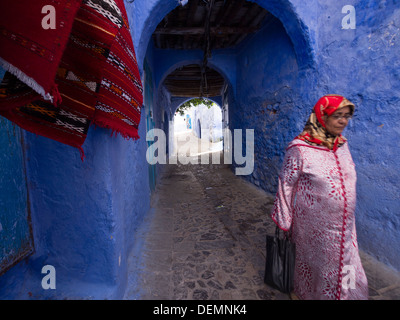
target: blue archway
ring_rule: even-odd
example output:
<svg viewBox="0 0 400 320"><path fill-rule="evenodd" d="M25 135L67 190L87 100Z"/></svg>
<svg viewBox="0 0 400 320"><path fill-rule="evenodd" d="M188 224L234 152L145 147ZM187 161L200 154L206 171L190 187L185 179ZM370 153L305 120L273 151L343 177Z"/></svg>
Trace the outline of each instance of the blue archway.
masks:
<svg viewBox="0 0 400 320"><path fill-rule="evenodd" d="M248 0L246 1L254 2L268 11L281 21L286 31L294 46L300 70L314 67L315 63L314 49L313 47L316 42L313 35L309 31L307 24L308 20L313 20L316 16L316 12L311 12L311 8L304 3L306 2L299 3L293 0ZM158 25L167 14L178 6L179 2L175 0L136 0L132 10L130 10L130 21L132 21L134 26L132 35L134 42L139 69L143 71L143 63L151 36Z"/></svg>

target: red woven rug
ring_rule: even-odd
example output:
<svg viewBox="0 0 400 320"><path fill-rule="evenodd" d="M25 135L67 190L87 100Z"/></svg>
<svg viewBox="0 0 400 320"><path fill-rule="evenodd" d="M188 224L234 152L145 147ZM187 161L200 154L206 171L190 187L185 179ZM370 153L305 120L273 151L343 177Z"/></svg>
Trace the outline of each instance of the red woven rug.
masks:
<svg viewBox="0 0 400 320"><path fill-rule="evenodd" d="M81 6L75 15L72 29L65 49L58 65L55 79L62 102L56 106L37 95L31 90L8 73L0 87L0 114L30 131L72 146L80 148L85 140L90 122L101 127L110 128L113 132L117 132L126 138L138 139L138 127L140 120L140 113L143 100L141 82L123 0L83 0ZM30 103L20 104L25 99L30 99Z"/></svg>
<svg viewBox="0 0 400 320"><path fill-rule="evenodd" d="M80 6L82 0L60 0L56 1L40 0L1 0L0 21L0 64L4 69L9 71L44 97L52 101L54 96L58 97L54 81L57 69L68 39L76 13ZM50 5L54 8L55 18L55 29L47 29L43 28L42 23L47 28L47 14L51 12L46 10L46 5ZM14 106L8 103L9 107L14 107Z"/></svg>

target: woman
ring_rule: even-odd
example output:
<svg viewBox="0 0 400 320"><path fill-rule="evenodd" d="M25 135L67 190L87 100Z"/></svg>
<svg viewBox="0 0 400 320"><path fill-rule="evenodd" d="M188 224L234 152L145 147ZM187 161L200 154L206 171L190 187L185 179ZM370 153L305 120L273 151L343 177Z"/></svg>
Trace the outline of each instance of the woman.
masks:
<svg viewBox="0 0 400 320"><path fill-rule="evenodd" d="M274 204L274 209L271 216L277 225L284 231L291 229L293 240L296 244L296 257L294 281L294 293L301 299L368 299L368 288L367 279L359 257L354 215L356 202L356 172L346 139L341 134L354 112L355 105L340 95L328 95L321 98L315 106L303 132L292 141L287 148L283 166L279 178L279 185Z"/></svg>

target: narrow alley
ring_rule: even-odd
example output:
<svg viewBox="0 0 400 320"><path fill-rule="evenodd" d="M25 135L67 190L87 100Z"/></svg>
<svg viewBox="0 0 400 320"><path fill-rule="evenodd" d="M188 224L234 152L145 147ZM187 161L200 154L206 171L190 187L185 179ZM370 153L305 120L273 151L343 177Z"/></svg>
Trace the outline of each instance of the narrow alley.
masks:
<svg viewBox="0 0 400 320"><path fill-rule="evenodd" d="M266 236L275 234L275 224L269 214L276 207L274 219L284 231L292 228L297 250L295 292L304 300L321 299L400 300L400 153L397 147L400 139L400 6L398 1L356 1L248 0L56 0L1 0L0 27L0 300L195 300L291 300L296 298L265 285ZM347 269L353 280L358 276L359 281L343 281ZM351 291L345 284L357 284L360 289Z"/></svg>
<svg viewBox="0 0 400 320"><path fill-rule="evenodd" d="M273 203L273 196L267 193L233 173L227 164L212 164L210 152L210 164L190 164L167 165L151 200L151 211L136 236L137 247L129 258L131 283L138 283L138 287L128 287L124 299L165 300L289 300L289 296L269 287L263 283L265 260L265 235L274 233L275 225L269 216ZM371 257L360 252L368 278L370 290L370 300L397 299L400 295L400 276Z"/></svg>

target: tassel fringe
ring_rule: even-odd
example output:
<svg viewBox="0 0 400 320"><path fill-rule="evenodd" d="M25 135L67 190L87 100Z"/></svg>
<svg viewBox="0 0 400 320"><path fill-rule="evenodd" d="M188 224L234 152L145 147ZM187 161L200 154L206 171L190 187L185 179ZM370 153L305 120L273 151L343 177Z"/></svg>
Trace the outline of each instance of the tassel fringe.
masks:
<svg viewBox="0 0 400 320"><path fill-rule="evenodd" d="M58 89L58 85L56 84L53 85L51 93L54 101L52 101L53 105L56 107L57 107L61 104L62 100L62 98L60 94Z"/></svg>
<svg viewBox="0 0 400 320"><path fill-rule="evenodd" d="M84 151L82 147L78 147L78 148L80 152L81 161L84 162L85 156Z"/></svg>
<svg viewBox="0 0 400 320"><path fill-rule="evenodd" d="M58 92L57 88L55 88L56 92L55 92L53 88L51 95L50 93L46 93L43 87L38 84L35 80L27 75L19 69L17 68L0 57L0 65L1 67L15 76L21 81L38 93L46 100L50 100L52 104L53 102L54 104L54 99L52 94L58 94L58 97L56 97L56 101L60 102L61 97Z"/></svg>

